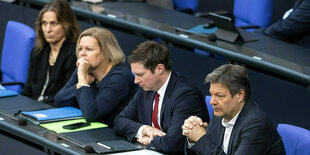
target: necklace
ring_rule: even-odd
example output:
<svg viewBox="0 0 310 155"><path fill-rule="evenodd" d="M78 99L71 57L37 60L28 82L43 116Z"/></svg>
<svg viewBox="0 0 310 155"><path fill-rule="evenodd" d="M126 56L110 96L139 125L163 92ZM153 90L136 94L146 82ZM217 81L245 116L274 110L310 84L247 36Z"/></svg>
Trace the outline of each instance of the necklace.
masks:
<svg viewBox="0 0 310 155"><path fill-rule="evenodd" d="M56 61L53 56L51 52L50 54L52 61L52 65L54 65Z"/></svg>

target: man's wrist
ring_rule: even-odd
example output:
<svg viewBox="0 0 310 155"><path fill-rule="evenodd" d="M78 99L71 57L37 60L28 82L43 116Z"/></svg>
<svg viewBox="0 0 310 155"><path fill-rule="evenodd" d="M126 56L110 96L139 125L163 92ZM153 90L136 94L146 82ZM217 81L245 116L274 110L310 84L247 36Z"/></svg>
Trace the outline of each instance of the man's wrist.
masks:
<svg viewBox="0 0 310 155"><path fill-rule="evenodd" d="M135 138L142 138L143 136L143 132L142 134L143 129L147 126L146 125L142 125L138 130L135 136Z"/></svg>
<svg viewBox="0 0 310 155"><path fill-rule="evenodd" d="M187 145L188 143L187 148L189 149L195 144L190 138L186 137L187 141Z"/></svg>

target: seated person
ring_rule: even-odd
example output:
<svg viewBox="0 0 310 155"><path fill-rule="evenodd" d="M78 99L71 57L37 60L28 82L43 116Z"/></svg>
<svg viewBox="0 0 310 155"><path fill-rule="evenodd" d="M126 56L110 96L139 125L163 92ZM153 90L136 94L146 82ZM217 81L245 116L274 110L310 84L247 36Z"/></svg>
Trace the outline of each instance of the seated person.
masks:
<svg viewBox="0 0 310 155"><path fill-rule="evenodd" d="M75 16L66 0L52 0L50 3L46 4L40 12L36 20L36 35L35 46L31 53L27 80L25 86L22 91L21 94L46 103L53 105L54 101L54 97L59 90L64 86L71 76L75 68L76 57L75 54L76 41L79 35L79 27Z"/></svg>
<svg viewBox="0 0 310 155"><path fill-rule="evenodd" d="M264 112L260 109L256 103L250 100L251 94L251 90L247 72L245 68L239 65L225 64L216 69L206 77L206 82L210 82L210 88L209 90L212 97L210 103L213 106L214 110L210 123L203 122L198 116L192 116L185 120L184 124L182 127L184 136L187 136L188 141L187 144L190 149L191 153L210 155L221 154L228 154L243 155L247 154L256 155L263 155L267 154L278 155L284 155L285 153L284 146L281 138L275 127Z"/></svg>
<svg viewBox="0 0 310 155"><path fill-rule="evenodd" d="M74 106L80 108L85 118L88 122L97 121L102 122L112 127L115 116L126 106L137 89L137 85L134 84L134 77L128 65L124 64L125 60L125 56L120 48L114 35L109 30L102 28L91 28L83 31L77 42L76 53L78 59L76 63L77 68L68 82L57 94L55 97L55 106L59 107L70 106Z"/></svg>
<svg viewBox="0 0 310 155"><path fill-rule="evenodd" d="M200 116L205 121L209 121L209 119L204 99L200 91L187 81L179 74L171 70L171 61L167 48L159 43L152 41L146 41L138 46L128 57L129 62L132 70L135 75L135 83L140 84L137 92L132 100L116 118L114 122L114 130L117 134L125 137L131 141L136 140L143 145L147 145L147 149L168 153L183 153L184 142L185 138L182 134L181 127L185 119L192 115Z"/></svg>
<svg viewBox="0 0 310 155"><path fill-rule="evenodd" d="M281 40L294 43L301 46L308 48L310 48L310 28L309 30L310 24L310 0L300 0L296 1L293 8L286 12L286 14L282 17L284 18L280 20L263 30L263 33L268 36Z"/></svg>

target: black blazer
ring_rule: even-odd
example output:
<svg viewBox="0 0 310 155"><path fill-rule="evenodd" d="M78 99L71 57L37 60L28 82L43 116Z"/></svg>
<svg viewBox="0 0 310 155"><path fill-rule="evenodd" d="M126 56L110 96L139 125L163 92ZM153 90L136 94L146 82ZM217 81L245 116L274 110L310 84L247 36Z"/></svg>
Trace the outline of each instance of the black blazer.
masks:
<svg viewBox="0 0 310 155"><path fill-rule="evenodd" d="M50 78L44 94L44 98L43 102L53 105L54 101L54 97L59 90L63 87L70 78L76 66L76 60L77 60L75 52L76 44L72 42L68 41L64 41L62 46L57 57L55 64L50 72ZM42 51L38 55L36 50L32 50L30 59L30 63L27 80L24 88L21 93L22 95L27 96L36 100L38 99L40 95L46 80L47 70L49 65L48 62L50 52L50 48L49 44L45 44Z"/></svg>
<svg viewBox="0 0 310 155"><path fill-rule="evenodd" d="M267 154L272 155L284 155L285 153L284 146L281 137L272 123L267 117L267 115L262 111L261 111L256 103L250 101L245 104L238 117L232 131L231 136L229 141L227 154L232 155L243 155L247 154L252 155L263 155ZM222 125L222 118L217 117L213 114L211 121L207 128L207 134L202 137L192 146L191 150L197 154L212 155L216 155L225 154L222 148L225 128Z"/></svg>
<svg viewBox="0 0 310 155"><path fill-rule="evenodd" d="M292 42L298 41L298 40L310 35L310 0L299 0L294 3L293 11L289 16L283 20L282 19L273 24L265 29L264 32L265 35L281 40Z"/></svg>
<svg viewBox="0 0 310 155"><path fill-rule="evenodd" d="M146 148L158 151L170 153L175 153L179 152L183 153L182 149L183 150L185 138L182 134L182 130L181 127L186 119L190 116L195 115L202 117L204 121L209 122L208 112L207 111L203 96L201 94L195 87L187 82L182 76L175 72L172 72L165 94L162 105L161 112L160 122L162 130L167 135L160 137L156 136L150 143ZM140 86L137 92L132 100L116 118L114 122L114 129L117 134L126 137L128 140L133 141L138 130L142 125L147 125L152 126L151 116L153 107L154 93L153 91L144 91Z"/></svg>

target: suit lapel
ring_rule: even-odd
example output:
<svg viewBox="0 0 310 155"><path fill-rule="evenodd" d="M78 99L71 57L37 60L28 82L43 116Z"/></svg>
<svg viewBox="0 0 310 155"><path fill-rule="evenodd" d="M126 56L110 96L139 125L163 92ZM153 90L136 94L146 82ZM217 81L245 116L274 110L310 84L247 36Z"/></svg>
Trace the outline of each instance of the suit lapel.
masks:
<svg viewBox="0 0 310 155"><path fill-rule="evenodd" d="M153 103L155 95L155 92L153 91L151 92L149 92L147 96L146 103L147 101L145 109L146 113L146 117L147 121L146 119L148 125L152 126L152 117L153 107Z"/></svg>
<svg viewBox="0 0 310 155"><path fill-rule="evenodd" d="M224 135L225 127L221 125L223 124L221 122L222 118L212 115L214 116L212 117L206 130L207 130L207 133L211 134L214 140L217 144L215 145L221 146L222 148Z"/></svg>
<svg viewBox="0 0 310 155"><path fill-rule="evenodd" d="M233 149L232 151L233 144L237 144L235 142L235 140L238 140L240 130L243 128L243 123L246 118L247 112L249 110L251 103L252 102L247 102L242 109L236 121L233 129L231 135L229 142L228 150L226 151L230 154L233 154Z"/></svg>
<svg viewBox="0 0 310 155"><path fill-rule="evenodd" d="M219 138L218 141L219 143L220 141L219 146L221 146L223 145L223 141L225 129L224 125L223 127L221 123L220 125L219 132L220 133L218 137Z"/></svg>
<svg viewBox="0 0 310 155"><path fill-rule="evenodd" d="M177 75L176 73L172 71L171 74L171 76L166 89L162 104L161 110L161 114L160 121L161 125L164 125L162 124L163 120L164 117L162 117L164 114L164 112L169 102L169 100L172 94L174 88L176 84L177 79Z"/></svg>
<svg viewBox="0 0 310 155"><path fill-rule="evenodd" d="M236 126L236 122L234 126L234 127L231 133L230 140L229 138L228 151L227 149L228 154L233 154L232 151L232 149L234 142L236 136L240 136L239 135L235 133L238 131L239 133L239 130L240 126Z"/></svg>

